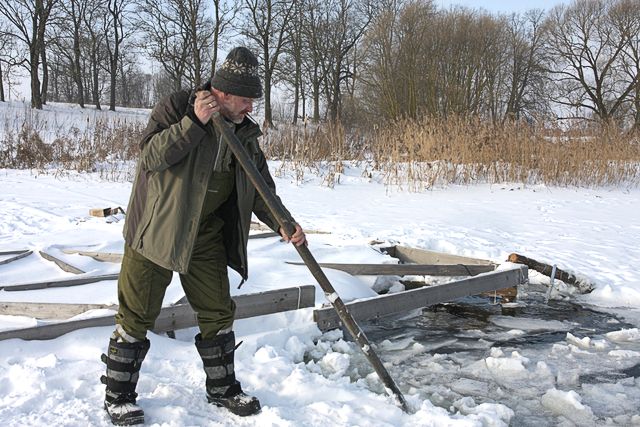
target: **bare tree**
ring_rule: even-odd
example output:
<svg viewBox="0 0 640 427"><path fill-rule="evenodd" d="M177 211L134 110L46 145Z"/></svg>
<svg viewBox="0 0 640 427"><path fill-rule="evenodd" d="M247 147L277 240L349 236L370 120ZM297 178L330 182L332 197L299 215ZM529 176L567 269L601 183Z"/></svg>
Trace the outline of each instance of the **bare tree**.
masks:
<svg viewBox="0 0 640 427"><path fill-rule="evenodd" d="M560 105L573 109L577 117L588 118L594 117L606 123L614 121L629 100L629 96L637 85L637 79L625 80L620 77L623 72L623 61L630 42L629 35L616 30L611 13L616 0L577 0L569 6L558 6L550 12L547 23L549 34L549 42L546 48L552 57L552 66L550 70L554 78L556 93L554 101Z"/></svg>
<svg viewBox="0 0 640 427"><path fill-rule="evenodd" d="M623 87L627 85L633 86L630 96L629 111L628 115L630 118L632 129L640 130L640 3L633 0L620 0L612 7L611 12L612 24L616 31L616 36L621 39L627 39L628 43L622 53L622 78L620 83Z"/></svg>
<svg viewBox="0 0 640 427"><path fill-rule="evenodd" d="M547 66L545 62L543 21L545 16L543 10L535 9L527 12L522 15L516 14L512 15L507 26L509 56L508 73L505 80L507 86L506 91L507 95L505 109L504 119L519 119L523 116L532 116L545 109L544 96L543 92Z"/></svg>
<svg viewBox="0 0 640 427"><path fill-rule="evenodd" d="M144 48L149 56L160 64L165 74L171 79L170 91L180 90L184 85L199 86L204 80L203 76L209 68L210 54L213 45L214 29L213 23L210 19L206 18L205 5L201 0L190 0L186 1L178 0L143 0L138 2L138 10L139 18L135 23L143 34Z"/></svg>
<svg viewBox="0 0 640 427"><path fill-rule="evenodd" d="M354 69L350 67L348 59L373 18L373 13L367 1L347 0L334 0L328 1L322 18L327 26L325 51L324 60L320 62L327 81L326 91L330 120L335 121L339 120L342 100L342 88L344 83L355 76Z"/></svg>
<svg viewBox="0 0 640 427"><path fill-rule="evenodd" d="M432 2L409 1L405 3L391 2L378 16L368 33L364 44L367 50L365 66L362 71L362 95L364 104L368 106L372 115L389 119L406 117L417 118L420 114L447 115L480 115L496 120L503 114L504 108L501 94L504 90L507 59L505 19L477 11L461 8L438 12Z"/></svg>
<svg viewBox="0 0 640 427"><path fill-rule="evenodd" d="M240 7L240 3L230 0L213 0L213 43L211 51L211 75L214 75L218 63L219 45L225 34L230 31L232 27L232 23L235 19Z"/></svg>
<svg viewBox="0 0 640 427"><path fill-rule="evenodd" d="M43 102L43 97L40 76L40 68L45 48L45 36L46 26L54 7L59 0L13 0L0 2L0 13L12 26L11 34L19 42L26 46L28 54L22 63L29 70L31 86L31 107L42 110Z"/></svg>
<svg viewBox="0 0 640 427"><path fill-rule="evenodd" d="M425 101L432 97L427 94L434 90L425 58L429 58L429 51L432 46L429 34L434 22L435 8L431 3L417 2L406 3L391 1L381 10L369 29L363 42L366 59L361 76L361 104L373 118L393 119L402 116L415 117L420 109L424 109Z"/></svg>
<svg viewBox="0 0 640 427"><path fill-rule="evenodd" d="M76 87L76 96L77 102L80 107L84 108L85 104L85 95L83 69L81 64L83 51L81 50L82 36L84 32L84 23L83 18L91 0L60 0L61 12L59 19L55 24L55 28L58 34L55 41L55 45L57 49L57 53L66 59L67 67L74 82Z"/></svg>
<svg viewBox="0 0 640 427"><path fill-rule="evenodd" d="M326 34L329 30L325 21L321 19L325 5L325 2L321 0L305 0L303 4L303 14L304 18L302 23L304 56L302 66L304 74L309 83L313 106L313 121L317 123L320 119L320 107L321 99L326 80L326 74L321 64L324 59L326 42L325 40Z"/></svg>
<svg viewBox="0 0 640 427"><path fill-rule="evenodd" d="M11 33L7 24L2 20L0 23L0 102L6 102L5 86L4 85L6 81L9 85L13 76L13 69L20 64L20 56L16 48L15 38Z"/></svg>
<svg viewBox="0 0 640 427"><path fill-rule="evenodd" d="M271 86L275 83L274 78L280 57L289 41L290 32L288 31L297 0L245 0L244 9L244 18L241 29L241 34L250 40L250 44L256 46L259 52L264 80L265 126L273 126L271 99Z"/></svg>
<svg viewBox="0 0 640 427"><path fill-rule="evenodd" d="M107 56L105 40L106 36L103 30L103 25L100 18L106 15L107 8L107 4L106 0L95 0L90 2L82 17L84 22L85 32L85 52L88 69L88 78L91 96L91 100L97 110L101 110L102 80L100 76L102 68L101 65Z"/></svg>
<svg viewBox="0 0 640 427"><path fill-rule="evenodd" d="M292 124L296 124L299 116L300 104L302 98L302 115L306 115L305 106L305 94L302 69L304 58L303 30L304 26L303 4L305 0L300 0L295 3L291 21L287 30L289 33L287 37L290 41L285 47L283 52L284 57L278 78L280 81L284 82L293 89L292 95L293 99Z"/></svg>
<svg viewBox="0 0 640 427"><path fill-rule="evenodd" d="M115 112L116 102L117 78L120 70L119 63L122 59L122 55L121 48L126 38L132 34L127 26L130 11L131 0L106 0L107 12L104 16L103 22L104 40L108 59L107 68L110 78L110 96L109 109Z"/></svg>
<svg viewBox="0 0 640 427"><path fill-rule="evenodd" d="M186 38L189 44L191 56L187 69L189 82L195 87L199 86L204 82L203 76L208 72L214 37L214 24L210 18L206 17L205 9L206 7L203 0L183 0L179 2L183 19L183 27L186 33Z"/></svg>
<svg viewBox="0 0 640 427"><path fill-rule="evenodd" d="M187 61L190 51L180 27L179 13L173 1L161 1L145 0L138 4L138 19L135 24L143 34L144 46L150 58L158 62L171 83L168 91L176 91L181 89L185 78Z"/></svg>

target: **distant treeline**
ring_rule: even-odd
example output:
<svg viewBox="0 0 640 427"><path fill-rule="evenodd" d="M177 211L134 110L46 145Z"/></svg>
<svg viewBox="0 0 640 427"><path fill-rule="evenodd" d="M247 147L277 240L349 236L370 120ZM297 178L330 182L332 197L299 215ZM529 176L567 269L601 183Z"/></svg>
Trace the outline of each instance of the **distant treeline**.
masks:
<svg viewBox="0 0 640 427"><path fill-rule="evenodd" d="M20 67L30 72L32 107L39 109L48 101L72 102L93 108L147 107L174 90L198 86L209 78L231 45L246 44L260 56L265 87L264 108L265 122L305 120L339 122L348 127L405 119L471 117L498 124L515 121L538 125L563 119L583 127L593 122L626 130L640 128L640 0L575 0L547 11L531 10L521 14L505 15L464 8L441 9L431 0L212 0L2 0L0 10L0 101ZM277 102L271 97L274 86L280 88Z"/></svg>

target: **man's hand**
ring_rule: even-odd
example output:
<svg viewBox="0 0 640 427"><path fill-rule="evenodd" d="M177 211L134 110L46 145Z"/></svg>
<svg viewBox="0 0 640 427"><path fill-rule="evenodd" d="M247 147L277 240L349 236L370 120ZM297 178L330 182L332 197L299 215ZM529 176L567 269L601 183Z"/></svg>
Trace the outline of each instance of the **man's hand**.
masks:
<svg viewBox="0 0 640 427"><path fill-rule="evenodd" d="M285 242L290 242L296 245L296 246L307 245L308 243L304 232L299 224L295 224L295 231L293 235L289 237L286 233L281 227L279 230L279 232Z"/></svg>
<svg viewBox="0 0 640 427"><path fill-rule="evenodd" d="M205 125L210 119L215 112L219 111L220 108L215 97L211 91L203 90L196 92L196 97L194 103L194 110L195 114L202 124Z"/></svg>

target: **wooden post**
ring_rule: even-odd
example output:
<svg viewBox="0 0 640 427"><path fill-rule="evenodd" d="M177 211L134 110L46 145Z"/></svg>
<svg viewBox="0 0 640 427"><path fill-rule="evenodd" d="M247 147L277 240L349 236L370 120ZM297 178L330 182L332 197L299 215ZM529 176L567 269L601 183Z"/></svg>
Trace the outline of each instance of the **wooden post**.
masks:
<svg viewBox="0 0 640 427"><path fill-rule="evenodd" d="M511 253L508 258L509 262L527 265L528 267L549 277L551 276L553 270L553 266L548 264L542 263L535 260L516 253ZM565 283L572 285L579 289L581 293L589 293L594 290L594 285L588 282L580 280L573 274L556 267L555 277L553 278L560 280Z"/></svg>

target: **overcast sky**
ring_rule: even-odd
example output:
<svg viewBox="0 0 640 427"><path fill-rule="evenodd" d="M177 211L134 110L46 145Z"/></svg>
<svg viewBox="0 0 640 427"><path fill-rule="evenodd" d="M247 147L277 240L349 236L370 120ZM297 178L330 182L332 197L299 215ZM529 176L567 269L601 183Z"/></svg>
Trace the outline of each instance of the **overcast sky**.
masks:
<svg viewBox="0 0 640 427"><path fill-rule="evenodd" d="M435 3L442 8L447 8L452 5L459 5L472 8L481 8L491 12L500 12L505 13L522 12L528 10L537 8L547 10L559 4L566 4L570 3L570 0L435 0Z"/></svg>

